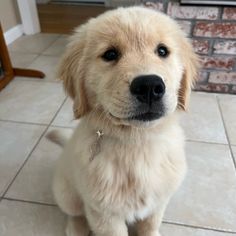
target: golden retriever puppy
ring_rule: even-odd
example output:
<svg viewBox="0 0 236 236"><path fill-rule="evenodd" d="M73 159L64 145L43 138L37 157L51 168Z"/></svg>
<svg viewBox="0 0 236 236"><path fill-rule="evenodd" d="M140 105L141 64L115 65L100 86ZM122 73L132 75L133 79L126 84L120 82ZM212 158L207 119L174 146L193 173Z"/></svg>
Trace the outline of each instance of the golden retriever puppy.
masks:
<svg viewBox="0 0 236 236"><path fill-rule="evenodd" d="M192 83L196 75L197 59L190 44L178 25L166 15L152 10L140 7L129 7L109 11L79 27L72 37L59 69L59 75L63 82L66 91L73 100L75 117L80 118L80 122L71 139L66 145L57 167L54 180L53 189L56 201L59 206L69 217L66 232L68 236L88 236L90 230L97 236L128 236L127 224L134 225L139 236L160 236L159 229L167 203L180 184L185 174L186 167L184 149L184 135L178 123L178 114L180 110L185 110L188 103ZM57 143L66 143L62 141Z"/></svg>

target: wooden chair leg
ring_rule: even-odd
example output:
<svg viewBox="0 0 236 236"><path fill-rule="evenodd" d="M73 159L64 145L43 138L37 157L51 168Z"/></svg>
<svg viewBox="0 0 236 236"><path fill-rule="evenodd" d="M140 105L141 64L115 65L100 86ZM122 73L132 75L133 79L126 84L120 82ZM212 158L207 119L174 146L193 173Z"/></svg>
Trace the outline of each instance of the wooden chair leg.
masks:
<svg viewBox="0 0 236 236"><path fill-rule="evenodd" d="M43 72L36 70L28 69L14 68L13 69L14 75L17 76L32 77L39 78L37 79L42 79L46 76L45 75Z"/></svg>
<svg viewBox="0 0 236 236"><path fill-rule="evenodd" d="M0 91L4 88L5 88L8 83L15 77L13 76L15 75L11 74L3 77L5 78L1 80L0 83Z"/></svg>
<svg viewBox="0 0 236 236"><path fill-rule="evenodd" d="M28 69L14 68L13 69L12 65L8 51L8 49L5 42L5 37L4 39L2 28L0 23L0 62L1 70L3 70L3 77L0 78L0 90L4 88L13 78L14 80L14 76L18 76L33 77L41 79L45 77L45 75L43 72L35 70Z"/></svg>

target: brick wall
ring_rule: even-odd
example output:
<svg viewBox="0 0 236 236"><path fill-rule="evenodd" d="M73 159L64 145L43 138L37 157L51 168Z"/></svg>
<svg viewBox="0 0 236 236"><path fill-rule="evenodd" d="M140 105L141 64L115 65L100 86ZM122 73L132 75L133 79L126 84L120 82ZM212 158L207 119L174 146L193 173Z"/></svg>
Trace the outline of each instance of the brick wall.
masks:
<svg viewBox="0 0 236 236"><path fill-rule="evenodd" d="M151 2L145 0L145 5L148 7L163 11L177 20L183 29L192 40L193 45L196 52L200 56L202 68L199 73L198 80L194 90L199 90L213 92L231 93L236 94L236 7L205 6L181 5L180 6L179 1L161 0L155 0Z"/></svg>

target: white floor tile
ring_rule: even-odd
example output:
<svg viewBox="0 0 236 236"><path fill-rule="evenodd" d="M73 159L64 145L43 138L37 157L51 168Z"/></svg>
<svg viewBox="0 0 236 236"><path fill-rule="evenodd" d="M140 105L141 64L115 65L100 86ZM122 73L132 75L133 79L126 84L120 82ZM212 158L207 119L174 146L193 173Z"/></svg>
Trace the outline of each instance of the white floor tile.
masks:
<svg viewBox="0 0 236 236"><path fill-rule="evenodd" d="M163 224L161 228L161 230L162 236L232 236L232 234L225 233L208 230L199 229L187 227L174 225L167 224Z"/></svg>
<svg viewBox="0 0 236 236"><path fill-rule="evenodd" d="M65 50L66 46L68 43L68 37L66 36L62 36L56 40L51 46L44 51L43 52L42 54L44 55L61 56Z"/></svg>
<svg viewBox="0 0 236 236"><path fill-rule="evenodd" d="M225 133L223 124L221 118L215 94L200 93L192 93L189 111L183 116L182 123L186 133L187 139L194 141L201 141L217 143L222 143L227 144L227 141Z"/></svg>
<svg viewBox="0 0 236 236"><path fill-rule="evenodd" d="M79 121L74 119L73 110L73 104L71 99L69 98L67 98L66 102L64 104L54 120L52 124L52 125L65 127L69 127L73 128L77 126L79 122Z"/></svg>
<svg viewBox="0 0 236 236"><path fill-rule="evenodd" d="M228 146L215 144L211 144L188 142L187 145L187 159L189 167L188 173L182 186L171 201L165 216L166 219L171 221L198 226L211 227L221 229L228 229L236 232L236 182L236 176L233 163Z"/></svg>
<svg viewBox="0 0 236 236"><path fill-rule="evenodd" d="M0 122L0 180L0 196L1 196L13 179L17 172L20 168L33 148L36 143L42 134L46 127L42 126L22 124L17 123L5 122Z"/></svg>
<svg viewBox="0 0 236 236"><path fill-rule="evenodd" d="M160 232L162 236L231 236L233 235L228 233L222 232L218 232L213 230L209 230L197 228L193 228L193 227L179 225L166 223L162 223L161 225ZM134 229L131 229L129 233L129 236L138 236Z"/></svg>
<svg viewBox="0 0 236 236"><path fill-rule="evenodd" d="M236 145L236 96L234 95L218 95L223 117L225 122L226 127L229 138L230 143Z"/></svg>
<svg viewBox="0 0 236 236"><path fill-rule="evenodd" d="M44 136L32 154L30 158L15 180L13 184L9 190L6 196L11 198L24 200L55 204L53 197L52 192L52 178L55 165L59 157L62 150L61 148L50 141ZM60 130L68 131L66 129L60 128ZM71 129L68 130L71 131Z"/></svg>
<svg viewBox="0 0 236 236"><path fill-rule="evenodd" d="M65 236L65 216L55 207L34 204L19 202L4 200L0 203L0 235L3 236L61 236Z"/></svg>
<svg viewBox="0 0 236 236"><path fill-rule="evenodd" d="M55 41L59 38L59 35L57 34L52 34L40 33L38 34L26 36L23 36L18 39L8 46L10 52L11 51L15 52L32 53L43 53L41 52L45 50Z"/></svg>
<svg viewBox="0 0 236 236"><path fill-rule="evenodd" d="M0 236L11 236L15 235L20 236L61 236L65 236L66 218L64 214L60 212L58 208L49 206L27 203L4 200L0 203ZM162 224L161 229L162 236L225 236L229 236L233 234L230 234L207 230L191 228L187 227L167 224Z"/></svg>
<svg viewBox="0 0 236 236"><path fill-rule="evenodd" d="M62 103L64 101L65 97L61 84L53 83L43 83L35 81L25 81L13 80L0 94L0 119L4 120L8 120L28 122L44 124L48 124L52 119Z"/></svg>
<svg viewBox="0 0 236 236"><path fill-rule="evenodd" d="M55 56L49 56L41 55L35 59L27 68L34 69L44 72L46 76L44 76L46 77L39 82L49 82L47 81L54 82L59 82L56 77L56 73L57 71L59 58Z"/></svg>
<svg viewBox="0 0 236 236"><path fill-rule="evenodd" d="M233 156L233 157L235 160L236 163L236 146L232 146Z"/></svg>
<svg viewBox="0 0 236 236"><path fill-rule="evenodd" d="M27 68L35 59L38 55L39 54L34 54L14 52L10 52L10 56L13 67L22 68Z"/></svg>

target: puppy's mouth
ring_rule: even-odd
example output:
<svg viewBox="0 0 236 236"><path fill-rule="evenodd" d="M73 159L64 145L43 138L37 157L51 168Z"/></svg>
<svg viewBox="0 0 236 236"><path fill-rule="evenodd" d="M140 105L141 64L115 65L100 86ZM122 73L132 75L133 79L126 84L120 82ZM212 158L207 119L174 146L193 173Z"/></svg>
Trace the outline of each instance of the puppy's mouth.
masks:
<svg viewBox="0 0 236 236"><path fill-rule="evenodd" d="M157 113L151 112L148 112L141 114L133 116L132 115L129 119L128 117L128 120L132 120L145 121L143 122L148 121L152 121L158 119L163 116L163 113L161 112Z"/></svg>
<svg viewBox="0 0 236 236"><path fill-rule="evenodd" d="M146 122L155 120L160 118L165 115L164 114L163 112L150 112L150 111L140 114L134 115L127 117L124 118L123 116L122 118L120 117L114 116L113 114L109 113L111 117L116 119L128 121L136 121L134 120L139 121Z"/></svg>
<svg viewBox="0 0 236 236"><path fill-rule="evenodd" d="M156 104L148 105L144 104L140 104L131 108L130 111L125 114L122 114L123 112L116 114L112 113L114 112L109 112L110 117L116 120L117 121L123 121L126 123L132 123L136 121L141 122L148 122L153 121L159 119L164 116L165 116L166 112L165 106L161 103L154 103ZM127 112L127 109L123 109L126 110Z"/></svg>

